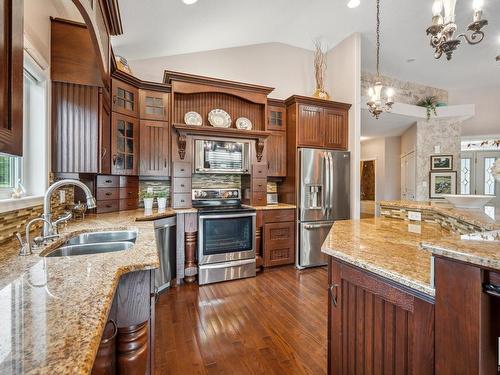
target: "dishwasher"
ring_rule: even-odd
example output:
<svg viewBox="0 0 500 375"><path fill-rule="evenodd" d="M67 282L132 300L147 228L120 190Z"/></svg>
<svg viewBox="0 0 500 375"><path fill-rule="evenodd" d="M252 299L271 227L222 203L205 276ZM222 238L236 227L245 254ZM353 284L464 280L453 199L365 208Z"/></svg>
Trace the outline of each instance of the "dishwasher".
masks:
<svg viewBox="0 0 500 375"><path fill-rule="evenodd" d="M158 293L169 287L172 280L176 278L176 216L171 217L154 221L155 234L158 254L160 262L160 266L155 273L155 287Z"/></svg>

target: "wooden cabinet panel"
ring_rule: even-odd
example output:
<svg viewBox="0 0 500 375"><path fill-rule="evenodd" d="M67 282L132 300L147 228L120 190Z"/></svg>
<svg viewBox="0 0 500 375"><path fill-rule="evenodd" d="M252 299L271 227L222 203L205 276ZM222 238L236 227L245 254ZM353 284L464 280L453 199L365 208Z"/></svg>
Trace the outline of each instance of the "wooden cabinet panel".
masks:
<svg viewBox="0 0 500 375"><path fill-rule="evenodd" d="M191 193L191 183L192 179L190 178L174 178L172 182L172 189L173 193Z"/></svg>
<svg viewBox="0 0 500 375"><path fill-rule="evenodd" d="M99 91L99 131L100 129L99 144L100 160L99 173L107 174L111 174L111 110L109 100L109 92L105 93L104 89L100 88Z"/></svg>
<svg viewBox="0 0 500 375"><path fill-rule="evenodd" d="M98 175L96 178L96 182L97 188L115 187L119 187L120 185L120 180L119 176Z"/></svg>
<svg viewBox="0 0 500 375"><path fill-rule="evenodd" d="M133 210L138 208L138 203L139 203L137 198L134 198L130 199L121 199L119 205L119 209L120 211Z"/></svg>
<svg viewBox="0 0 500 375"><path fill-rule="evenodd" d="M96 198L98 201L107 200L113 200L120 199L120 192L119 188L98 188L97 191Z"/></svg>
<svg viewBox="0 0 500 375"><path fill-rule="evenodd" d="M191 193L173 193L172 196L172 207L175 208L190 208L192 204L191 195Z"/></svg>
<svg viewBox="0 0 500 375"><path fill-rule="evenodd" d="M101 160L101 156L99 144L99 88L92 86L88 86L69 83L53 82L52 87L52 173L98 173Z"/></svg>
<svg viewBox="0 0 500 375"><path fill-rule="evenodd" d="M187 177L191 178L192 174L191 168L192 168L190 163L184 162L174 162L172 166L172 177Z"/></svg>
<svg viewBox="0 0 500 375"><path fill-rule="evenodd" d="M358 373L357 369L364 369L363 373L376 374L380 373L401 374L434 374L434 305L399 288L390 282L358 269L330 259L329 269L328 348L328 373L332 375L348 375Z"/></svg>
<svg viewBox="0 0 500 375"><path fill-rule="evenodd" d="M170 168L170 127L167 122L140 120L140 175L153 176L169 176Z"/></svg>
<svg viewBox="0 0 500 375"><path fill-rule="evenodd" d="M105 213L119 211L120 205L120 200L116 199L118 200L109 200L97 201L96 214Z"/></svg>
<svg viewBox="0 0 500 375"><path fill-rule="evenodd" d="M136 187L136 189L139 185L139 178L136 176L119 176L119 186L122 188L129 188Z"/></svg>
<svg viewBox="0 0 500 375"><path fill-rule="evenodd" d="M284 107L268 105L268 119L267 130L282 131L286 131L286 108Z"/></svg>
<svg viewBox="0 0 500 375"><path fill-rule="evenodd" d="M286 176L286 132L277 132L273 131L271 135L267 138L266 143L267 154L268 164L268 176L277 177L282 177Z"/></svg>
<svg viewBox="0 0 500 375"><path fill-rule="evenodd" d="M323 110L319 107L300 104L298 107L298 145L301 146L322 147L324 142L324 132L322 116Z"/></svg>
<svg viewBox="0 0 500 375"><path fill-rule="evenodd" d="M112 79L112 110L115 112L134 117L138 117L138 89L130 85L115 79Z"/></svg>
<svg viewBox="0 0 500 375"><path fill-rule="evenodd" d="M347 111L334 109L323 109L324 133L324 147L326 148L342 150L347 150L348 146L348 118Z"/></svg>
<svg viewBox="0 0 500 375"><path fill-rule="evenodd" d="M253 164L252 167L252 178L267 178L267 169L265 165L261 164Z"/></svg>
<svg viewBox="0 0 500 375"><path fill-rule="evenodd" d="M112 143L111 147L112 151L112 174L137 175L138 169L139 145L138 146L139 132L139 127L137 119L117 113L112 113Z"/></svg>
<svg viewBox="0 0 500 375"><path fill-rule="evenodd" d="M264 223L287 222L296 220L295 219L295 209L275 209L271 210L266 210L263 217Z"/></svg>
<svg viewBox="0 0 500 375"><path fill-rule="evenodd" d="M254 206L263 206L267 205L267 193L265 192L261 192L257 191L252 193L252 197L251 204Z"/></svg>
<svg viewBox="0 0 500 375"><path fill-rule="evenodd" d="M138 200L138 188L136 187L128 187L124 188L119 188L119 198L122 199L134 199Z"/></svg>
<svg viewBox="0 0 500 375"><path fill-rule="evenodd" d="M165 121L169 121L168 114L169 102L170 94L166 93L158 92L147 90L139 90L139 98L140 118L143 119Z"/></svg>
<svg viewBox="0 0 500 375"><path fill-rule="evenodd" d="M254 178L256 179L252 179L252 191L255 192L267 192L267 179L265 178Z"/></svg>
<svg viewBox="0 0 500 375"><path fill-rule="evenodd" d="M284 223L270 223L264 225L264 266L269 267L288 264L293 264L295 261L295 222L286 222Z"/></svg>
<svg viewBox="0 0 500 375"><path fill-rule="evenodd" d="M24 39L23 28L23 17L24 11L23 0L0 0L0 112L0 153L22 156L23 150L23 44Z"/></svg>

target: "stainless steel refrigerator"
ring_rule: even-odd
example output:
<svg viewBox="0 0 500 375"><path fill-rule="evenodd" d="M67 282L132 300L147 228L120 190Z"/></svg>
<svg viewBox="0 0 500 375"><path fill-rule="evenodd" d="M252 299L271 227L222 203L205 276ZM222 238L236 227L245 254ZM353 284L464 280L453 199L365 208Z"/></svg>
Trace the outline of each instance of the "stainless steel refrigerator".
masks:
<svg viewBox="0 0 500 375"><path fill-rule="evenodd" d="M298 154L298 193L297 197L298 225L298 233L296 266L300 269L308 267L320 266L327 264L327 258L321 251L321 247L335 220L350 219L350 152L316 149L300 148Z"/></svg>

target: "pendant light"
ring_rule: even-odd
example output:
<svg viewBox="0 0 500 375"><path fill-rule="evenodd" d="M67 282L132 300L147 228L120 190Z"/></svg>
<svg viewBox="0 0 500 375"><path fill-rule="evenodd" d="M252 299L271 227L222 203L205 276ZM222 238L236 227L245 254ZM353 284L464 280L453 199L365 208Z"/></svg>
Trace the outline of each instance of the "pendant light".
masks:
<svg viewBox="0 0 500 375"><path fill-rule="evenodd" d="M380 76L380 0L377 0L376 37L376 72L377 70L376 80L373 87L370 88L368 92L370 99L367 103L369 112L378 120L380 115L384 111L388 112L392 109L394 92L393 88L387 88L385 91L387 98L382 100L382 93L383 87Z"/></svg>

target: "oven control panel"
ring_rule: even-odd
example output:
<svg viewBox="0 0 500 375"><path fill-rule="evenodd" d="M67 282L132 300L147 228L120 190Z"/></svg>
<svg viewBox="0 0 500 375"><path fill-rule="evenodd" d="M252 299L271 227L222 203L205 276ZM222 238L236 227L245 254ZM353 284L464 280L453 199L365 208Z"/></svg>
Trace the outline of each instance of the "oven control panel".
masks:
<svg viewBox="0 0 500 375"><path fill-rule="evenodd" d="M192 200L212 200L233 199L240 199L240 189L192 189Z"/></svg>

